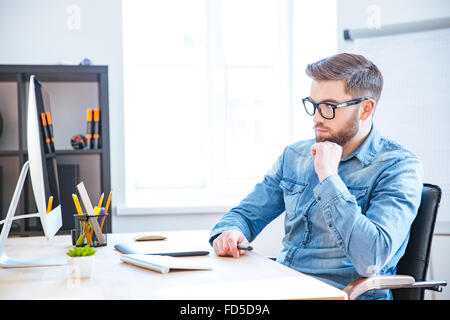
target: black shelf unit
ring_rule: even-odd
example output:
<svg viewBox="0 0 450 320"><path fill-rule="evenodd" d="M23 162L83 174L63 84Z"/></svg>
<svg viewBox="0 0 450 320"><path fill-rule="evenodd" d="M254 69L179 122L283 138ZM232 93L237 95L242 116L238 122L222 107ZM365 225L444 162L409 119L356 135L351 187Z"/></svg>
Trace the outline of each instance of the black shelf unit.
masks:
<svg viewBox="0 0 450 320"><path fill-rule="evenodd" d="M108 83L108 66L31 65L0 65L0 113L2 117L3 127L0 136L0 220L5 218L22 166L27 159L26 134L26 115L29 80L31 75L35 75L46 89L50 96L56 147L56 154L58 165L76 166L78 174L77 181L84 181L93 204L103 191L106 199L111 189L110 158ZM69 136L77 134L86 134L86 108L100 108L101 149L89 150L75 150L71 149ZM43 235L38 218L14 220L10 234L24 236ZM35 202L31 190L30 182L28 177L20 199L16 215L20 214L36 212ZM58 234L67 234L71 232L69 228L64 229L64 219L76 213L74 204L64 206L62 201L63 219L63 227ZM87 88L90 93L84 102L70 101L83 96L83 88ZM105 231L111 233L111 220L110 218ZM60 176L60 190L66 181ZM72 184L66 190L77 193ZM63 143L58 144L58 139L65 136ZM72 92L72 86L76 87L77 92ZM111 202L109 213L113 210Z"/></svg>

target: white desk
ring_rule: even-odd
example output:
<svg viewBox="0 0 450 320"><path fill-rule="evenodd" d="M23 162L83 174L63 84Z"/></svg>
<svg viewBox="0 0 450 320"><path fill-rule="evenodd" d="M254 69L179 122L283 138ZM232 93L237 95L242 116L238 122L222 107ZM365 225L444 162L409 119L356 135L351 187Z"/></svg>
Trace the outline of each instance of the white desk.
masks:
<svg viewBox="0 0 450 320"><path fill-rule="evenodd" d="M0 267L0 299L172 299L200 299L204 300L233 299L347 299L346 293L314 278L303 274L260 255L256 252L249 252L239 258L217 257L208 243L209 230L188 231L156 232L167 236L167 240L135 243L152 250L180 251L189 250L206 250L211 253L207 256L201 256L194 259L204 259L212 266L213 270L191 271L172 271L167 274L162 274L121 262L120 257L121 253L114 249L114 243L133 242L133 238L140 233L112 234L107 235L108 246L96 248L95 269L91 278L83 279L76 279L69 277L66 266L62 266L6 269ZM42 237L9 238L6 245L6 251L9 256L17 258L24 256L46 256L63 255L71 246L71 236L57 236L49 242Z"/></svg>

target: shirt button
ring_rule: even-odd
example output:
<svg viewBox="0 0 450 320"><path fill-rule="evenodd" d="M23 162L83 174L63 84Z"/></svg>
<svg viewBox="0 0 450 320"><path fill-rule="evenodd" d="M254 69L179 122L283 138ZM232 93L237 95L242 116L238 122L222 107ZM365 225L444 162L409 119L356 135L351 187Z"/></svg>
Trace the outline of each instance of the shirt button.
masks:
<svg viewBox="0 0 450 320"><path fill-rule="evenodd" d="M322 197L321 199L321 196L318 196L317 200L320 201L321 201Z"/></svg>

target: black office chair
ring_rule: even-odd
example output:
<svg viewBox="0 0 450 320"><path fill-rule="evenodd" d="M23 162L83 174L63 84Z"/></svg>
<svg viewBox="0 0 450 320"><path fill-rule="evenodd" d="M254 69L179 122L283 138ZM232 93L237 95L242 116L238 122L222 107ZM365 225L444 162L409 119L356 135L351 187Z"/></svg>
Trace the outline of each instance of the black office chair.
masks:
<svg viewBox="0 0 450 320"><path fill-rule="evenodd" d="M368 291L384 289L391 289L395 300L423 300L425 289L441 292L443 286L447 285L447 281L426 281L426 276L429 262L430 252L436 218L442 192L439 186L425 183L423 188L420 206L416 217L411 227L411 231L409 241L404 255L400 260L397 266L397 275L389 275L375 276L357 279L348 284L344 289L347 293L350 300L354 300L362 294Z"/></svg>

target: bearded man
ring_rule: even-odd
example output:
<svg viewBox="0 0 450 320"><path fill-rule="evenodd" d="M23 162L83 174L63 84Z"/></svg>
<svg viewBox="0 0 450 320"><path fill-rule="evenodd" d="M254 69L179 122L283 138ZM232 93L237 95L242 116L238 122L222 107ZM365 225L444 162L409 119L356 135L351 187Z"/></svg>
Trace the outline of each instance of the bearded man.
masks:
<svg viewBox="0 0 450 320"><path fill-rule="evenodd" d="M397 143L382 136L373 124L373 116L383 88L383 77L378 68L370 61L361 55L342 53L318 61L307 66L306 73L312 80L310 95L302 100L306 113L313 116L315 139L297 142L287 147L264 177L242 201L223 216L211 231L209 240L217 255L239 257L243 252L237 248L237 244L248 244L274 219L285 211L283 247L276 260L280 263L340 288L360 277L395 274L397 263L404 253L408 242L410 229L420 204L423 181L423 171L420 161L413 153ZM392 299L391 290L379 290L365 293L358 299Z"/></svg>

